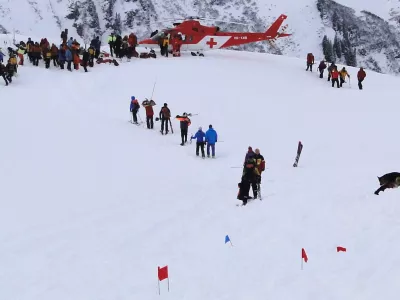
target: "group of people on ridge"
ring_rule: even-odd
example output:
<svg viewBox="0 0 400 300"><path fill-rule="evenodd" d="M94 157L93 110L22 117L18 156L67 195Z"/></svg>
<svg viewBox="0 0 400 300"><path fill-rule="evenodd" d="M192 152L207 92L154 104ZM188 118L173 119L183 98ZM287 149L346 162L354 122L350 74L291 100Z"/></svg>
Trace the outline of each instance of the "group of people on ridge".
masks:
<svg viewBox="0 0 400 300"><path fill-rule="evenodd" d="M333 61L328 67L325 61L326 60L322 60L318 66L317 71L319 71L320 75L319 77L322 78L326 68L328 71L328 77L327 81L332 81L332 87L334 87L336 82L337 88L341 88L346 81L346 76L350 81L350 76L345 67L344 67L339 71L337 67ZM362 91L363 87L362 83L366 77L366 73L362 66L357 74L358 84L359 89ZM307 67L306 71L310 70L312 73L312 67L314 63L314 56L312 53L308 53L307 58Z"/></svg>

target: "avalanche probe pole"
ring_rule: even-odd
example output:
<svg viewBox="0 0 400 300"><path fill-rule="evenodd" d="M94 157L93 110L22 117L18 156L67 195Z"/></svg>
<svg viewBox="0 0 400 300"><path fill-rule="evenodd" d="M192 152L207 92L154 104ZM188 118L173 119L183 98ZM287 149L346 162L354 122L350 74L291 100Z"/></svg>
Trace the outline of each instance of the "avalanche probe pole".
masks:
<svg viewBox="0 0 400 300"><path fill-rule="evenodd" d="M156 84L157 78L154 83L152 92L151 99L149 100L153 100L153 97Z"/></svg>

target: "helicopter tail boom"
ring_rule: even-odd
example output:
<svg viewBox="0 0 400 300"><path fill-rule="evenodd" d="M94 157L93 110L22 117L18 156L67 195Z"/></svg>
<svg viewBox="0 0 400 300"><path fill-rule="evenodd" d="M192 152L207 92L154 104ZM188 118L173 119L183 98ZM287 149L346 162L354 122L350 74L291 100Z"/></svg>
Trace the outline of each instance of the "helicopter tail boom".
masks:
<svg viewBox="0 0 400 300"><path fill-rule="evenodd" d="M280 28L285 19L287 19L287 16L283 14L278 17L278 18L267 30L265 33L266 37L269 38L274 38L278 36L278 31ZM286 34L285 36L287 36Z"/></svg>

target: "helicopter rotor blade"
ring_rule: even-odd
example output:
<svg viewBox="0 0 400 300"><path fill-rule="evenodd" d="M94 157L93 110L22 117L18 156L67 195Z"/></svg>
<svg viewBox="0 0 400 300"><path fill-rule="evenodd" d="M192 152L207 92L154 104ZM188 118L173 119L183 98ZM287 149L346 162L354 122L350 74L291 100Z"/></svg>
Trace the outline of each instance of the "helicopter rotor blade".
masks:
<svg viewBox="0 0 400 300"><path fill-rule="evenodd" d="M202 20L216 22L226 23L231 24L244 25L248 26L251 24L238 22L230 21L226 21L214 19L202 18L200 19Z"/></svg>

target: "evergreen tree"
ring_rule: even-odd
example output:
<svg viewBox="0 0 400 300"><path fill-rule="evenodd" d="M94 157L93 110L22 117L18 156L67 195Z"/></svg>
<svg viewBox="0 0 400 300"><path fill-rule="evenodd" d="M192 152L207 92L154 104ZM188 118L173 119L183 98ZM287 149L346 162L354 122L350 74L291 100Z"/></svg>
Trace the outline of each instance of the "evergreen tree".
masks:
<svg viewBox="0 0 400 300"><path fill-rule="evenodd" d="M79 7L77 2L73 2L68 6L69 14L65 17L68 19L77 21L76 20L79 18L80 14Z"/></svg>
<svg viewBox="0 0 400 300"><path fill-rule="evenodd" d="M328 62L332 62L335 60L335 56L334 54L332 42L330 41L326 35L323 37L322 46L323 53L325 57L325 58Z"/></svg>
<svg viewBox="0 0 400 300"><path fill-rule="evenodd" d="M336 56L336 57L340 59L342 54L342 52L341 41L337 35L336 33L334 40L333 47L334 52Z"/></svg>
<svg viewBox="0 0 400 300"><path fill-rule="evenodd" d="M340 31L340 21L339 16L335 10L332 16L332 28L336 31Z"/></svg>
<svg viewBox="0 0 400 300"><path fill-rule="evenodd" d="M114 32L117 34L121 34L122 32L122 26L121 17L119 13L116 13L115 19L112 27Z"/></svg>

